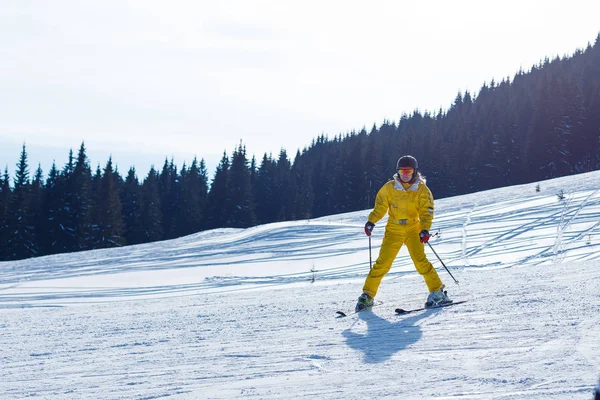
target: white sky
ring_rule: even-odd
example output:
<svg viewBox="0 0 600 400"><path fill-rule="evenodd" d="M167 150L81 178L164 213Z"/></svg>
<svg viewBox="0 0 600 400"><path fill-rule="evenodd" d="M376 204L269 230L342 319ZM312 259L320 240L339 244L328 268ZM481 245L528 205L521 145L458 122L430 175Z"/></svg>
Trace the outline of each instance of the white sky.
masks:
<svg viewBox="0 0 600 400"><path fill-rule="evenodd" d="M291 157L322 132L331 136L397 119L406 111L447 109L459 91L477 91L484 81L512 77L520 67L527 70L546 56L567 55L594 42L600 30L600 2L588 0L554 1L430 1L412 2L390 1L179 1L137 0L69 1L3 0L0 4L0 167L7 165L12 177L22 143L26 141L32 170L40 161L46 174L54 158L61 168L71 147L76 150L84 139L93 165L105 163L110 153L123 172L133 163L142 178L152 164L161 167L165 157L174 157L179 167L195 155L206 160L211 178L224 150L231 154L241 139L259 161L265 152L275 155L284 147Z"/></svg>

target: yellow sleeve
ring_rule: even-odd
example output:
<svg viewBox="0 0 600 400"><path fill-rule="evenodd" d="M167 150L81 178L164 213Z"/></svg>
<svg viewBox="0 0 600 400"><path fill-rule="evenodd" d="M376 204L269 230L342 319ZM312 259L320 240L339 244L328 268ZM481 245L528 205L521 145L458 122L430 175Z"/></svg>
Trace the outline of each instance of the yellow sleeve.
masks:
<svg viewBox="0 0 600 400"><path fill-rule="evenodd" d="M420 188L418 197L419 201L419 217L422 229L430 231L434 216L434 200L431 192L427 186L424 183Z"/></svg>
<svg viewBox="0 0 600 400"><path fill-rule="evenodd" d="M389 186L386 184L379 190L377 194L373 211L369 214L368 221L374 224L381 220L385 216L389 208L388 191L386 187Z"/></svg>

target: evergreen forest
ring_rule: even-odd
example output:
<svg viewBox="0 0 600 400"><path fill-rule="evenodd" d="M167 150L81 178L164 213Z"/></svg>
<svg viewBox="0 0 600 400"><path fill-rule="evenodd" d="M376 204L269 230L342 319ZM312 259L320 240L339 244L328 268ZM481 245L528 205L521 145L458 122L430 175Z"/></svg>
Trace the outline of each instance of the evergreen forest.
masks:
<svg viewBox="0 0 600 400"><path fill-rule="evenodd" d="M179 167L171 160L166 159L161 169L152 169L140 177L134 167L122 175L109 159L103 167L92 170L83 142L76 155L72 150L64 167L53 165L46 175L40 167L31 172L25 144L12 177L7 166L0 177L0 260L15 260L37 256L150 242L174 238L204 230L224 227L243 228L272 222L311 218L371 208L378 189L393 176L397 158L408 153L415 156L435 199L586 172L600 169L600 38L599 34L594 44L569 56L545 59L527 71L519 71L511 78L485 83L477 93L459 93L448 109L434 112L416 110L395 122L385 121L379 126L330 137L322 134L291 158L284 148L277 155L265 154L258 160L248 155L242 141L231 154L224 153L211 179L203 160Z"/></svg>

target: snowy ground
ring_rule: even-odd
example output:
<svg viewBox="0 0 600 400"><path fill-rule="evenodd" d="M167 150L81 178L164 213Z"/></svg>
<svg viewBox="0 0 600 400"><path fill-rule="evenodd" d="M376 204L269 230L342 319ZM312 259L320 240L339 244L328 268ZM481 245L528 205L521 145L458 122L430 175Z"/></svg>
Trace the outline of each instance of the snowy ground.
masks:
<svg viewBox="0 0 600 400"><path fill-rule="evenodd" d="M393 309L421 306L426 296L424 283L413 268L405 248L382 284L378 297L384 304L362 314L336 319L335 310L352 311L368 268L368 242L362 231L368 210L306 221L272 224L245 230L216 230L161 243L0 263L0 399L42 398L47 399L149 399L165 397L176 399L286 398L513 399L591 399L600 374L600 172L542 182L538 193L534 183L437 201L433 232L441 232L431 243L461 284L456 286L431 252L427 251L454 299L468 299L466 304L402 316L395 315ZM375 228L373 260L383 235L384 220ZM566 198L559 202L558 191L563 190Z"/></svg>

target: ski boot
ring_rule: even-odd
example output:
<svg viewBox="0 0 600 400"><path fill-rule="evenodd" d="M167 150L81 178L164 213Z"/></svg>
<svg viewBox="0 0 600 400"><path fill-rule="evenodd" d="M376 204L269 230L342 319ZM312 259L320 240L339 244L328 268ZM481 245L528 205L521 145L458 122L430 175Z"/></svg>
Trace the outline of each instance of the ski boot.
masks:
<svg viewBox="0 0 600 400"><path fill-rule="evenodd" d="M357 312L364 310L367 308L372 307L374 304L374 299L367 294L365 293L364 293L359 296L358 301L356 305L355 310Z"/></svg>
<svg viewBox="0 0 600 400"><path fill-rule="evenodd" d="M427 300L424 307L434 307L439 306L445 304L452 303L452 300L448 297L445 289L445 285L442 285L439 291L431 292L428 296Z"/></svg>

